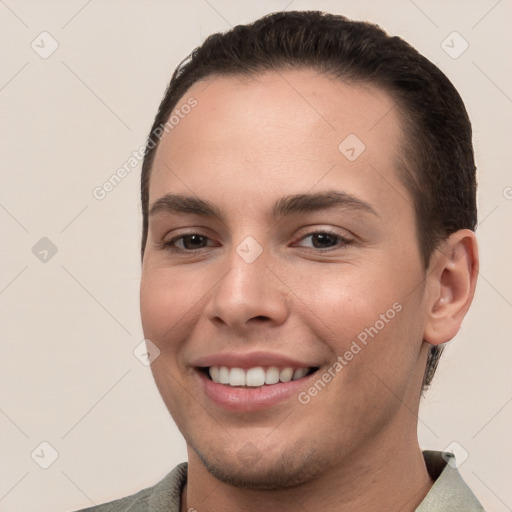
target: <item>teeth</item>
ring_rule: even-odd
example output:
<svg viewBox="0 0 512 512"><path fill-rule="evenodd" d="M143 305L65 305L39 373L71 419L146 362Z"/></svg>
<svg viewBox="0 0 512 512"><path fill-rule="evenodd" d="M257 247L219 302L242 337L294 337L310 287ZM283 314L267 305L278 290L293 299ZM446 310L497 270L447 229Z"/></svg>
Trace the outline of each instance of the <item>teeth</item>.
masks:
<svg viewBox="0 0 512 512"><path fill-rule="evenodd" d="M260 367L255 367L245 370L241 368L229 368L225 366L213 366L209 368L209 374L214 382L234 386L260 387L265 384L270 385L280 382L284 383L304 377L308 372L310 368L296 368L288 367L280 369L277 367L270 367L266 368Z"/></svg>
<svg viewBox="0 0 512 512"><path fill-rule="evenodd" d="M222 384L229 384L230 380L230 373L228 368L226 367L220 367L219 370L218 382ZM213 377L210 373L210 375L213 380Z"/></svg>
<svg viewBox="0 0 512 512"><path fill-rule="evenodd" d="M246 382L246 374L244 370L239 368L232 368L230 369L229 378L229 384L233 386L245 386Z"/></svg>
<svg viewBox="0 0 512 512"><path fill-rule="evenodd" d="M279 382L280 372L278 368L276 367L270 367L269 369L268 367L265 377L265 384L270 385L275 384Z"/></svg>
<svg viewBox="0 0 512 512"><path fill-rule="evenodd" d="M296 369L293 374L292 380L296 380L301 378L305 376L307 374L308 370L308 368L298 368L300 369Z"/></svg>
<svg viewBox="0 0 512 512"><path fill-rule="evenodd" d="M210 370L210 375L215 382L220 382L220 368L218 367L211 367Z"/></svg>
<svg viewBox="0 0 512 512"><path fill-rule="evenodd" d="M293 375L294 371L293 368L286 368L280 371L280 381L283 382L288 382L292 380Z"/></svg>
<svg viewBox="0 0 512 512"><path fill-rule="evenodd" d="M263 386L265 382L265 370L261 367L255 367L257 368L252 368L247 371L245 375L245 386L256 387Z"/></svg>

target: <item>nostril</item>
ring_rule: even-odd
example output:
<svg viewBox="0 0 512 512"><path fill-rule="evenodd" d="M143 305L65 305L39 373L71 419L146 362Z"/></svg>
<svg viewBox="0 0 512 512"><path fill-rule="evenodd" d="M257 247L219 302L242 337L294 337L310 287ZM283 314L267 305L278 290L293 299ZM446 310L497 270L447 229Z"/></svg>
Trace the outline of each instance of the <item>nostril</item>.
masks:
<svg viewBox="0 0 512 512"><path fill-rule="evenodd" d="M270 320L268 319L270 318L262 315L260 315L255 317L254 316L253 320L264 321Z"/></svg>

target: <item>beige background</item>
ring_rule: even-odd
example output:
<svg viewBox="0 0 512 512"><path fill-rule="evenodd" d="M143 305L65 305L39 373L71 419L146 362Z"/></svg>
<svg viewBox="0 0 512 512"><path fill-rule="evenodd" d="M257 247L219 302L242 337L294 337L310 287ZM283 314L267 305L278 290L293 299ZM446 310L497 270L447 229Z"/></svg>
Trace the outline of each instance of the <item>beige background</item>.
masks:
<svg viewBox="0 0 512 512"><path fill-rule="evenodd" d="M157 482L178 463L186 459L185 444L160 399L149 370L132 354L143 338L138 309L140 214L138 181L140 164L101 201L92 197L93 188L100 186L143 144L174 66L209 34L277 10L317 8L375 22L410 42L447 73L462 95L472 119L479 176L479 236L482 264L475 302L458 336L449 344L431 391L421 407L419 433L422 448L443 449L455 442L455 453L465 450L469 455L459 470L489 511L512 511L511 456L512 383L510 378L512 297L511 280L512 185L510 147L512 138L511 1L288 1L239 2L220 0L172 1L26 1L0 0L0 49L1 158L0 219L2 230L2 261L0 267L1 350L0 367L0 512L54 512L72 510L120 497ZM457 60L447 54L440 43L456 30L470 46ZM59 45L53 54L44 59L31 47L32 41L40 53L51 49L52 40L42 32L46 30ZM31 249L45 236L58 248L56 254L44 253L46 241ZM58 451L58 458L45 470L38 465L51 462L52 448Z"/></svg>

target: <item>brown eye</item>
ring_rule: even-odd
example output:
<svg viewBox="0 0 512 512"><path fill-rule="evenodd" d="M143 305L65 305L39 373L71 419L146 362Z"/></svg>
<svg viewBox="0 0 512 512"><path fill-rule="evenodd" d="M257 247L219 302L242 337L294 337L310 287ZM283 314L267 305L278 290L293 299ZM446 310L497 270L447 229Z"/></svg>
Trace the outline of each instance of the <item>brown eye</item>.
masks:
<svg viewBox="0 0 512 512"><path fill-rule="evenodd" d="M313 232L303 237L301 241L311 238L313 249L325 250L329 250L337 247L335 246L343 247L352 243L352 240L346 238L336 233L327 231L316 231L318 232Z"/></svg>
<svg viewBox="0 0 512 512"><path fill-rule="evenodd" d="M160 245L162 249L178 252L193 252L198 251L206 247L207 241L210 239L207 237L196 233L187 234L178 236L168 241L161 242Z"/></svg>

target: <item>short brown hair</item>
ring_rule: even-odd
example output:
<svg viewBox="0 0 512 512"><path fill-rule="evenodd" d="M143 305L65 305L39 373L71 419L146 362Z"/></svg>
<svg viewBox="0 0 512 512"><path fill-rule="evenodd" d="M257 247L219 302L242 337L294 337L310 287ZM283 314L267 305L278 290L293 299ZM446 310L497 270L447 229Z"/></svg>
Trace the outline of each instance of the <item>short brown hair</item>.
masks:
<svg viewBox="0 0 512 512"><path fill-rule="evenodd" d="M176 104L194 83L210 75L252 75L263 71L306 66L348 82L374 85L388 92L397 103L406 136L399 159L398 171L401 179L413 198L419 245L425 271L428 267L433 251L443 239L459 229L475 229L477 221L476 196L476 170L473 153L471 124L462 99L450 81L437 67L401 38L390 36L377 25L317 11L275 12L247 25L238 25L227 32L212 34L182 62L175 71L162 100L148 139L142 168L141 191L143 226L141 253L143 259L148 232L149 180L158 144L153 139L156 130L167 122ZM430 385L443 349L443 345L430 348L423 384L424 389Z"/></svg>

